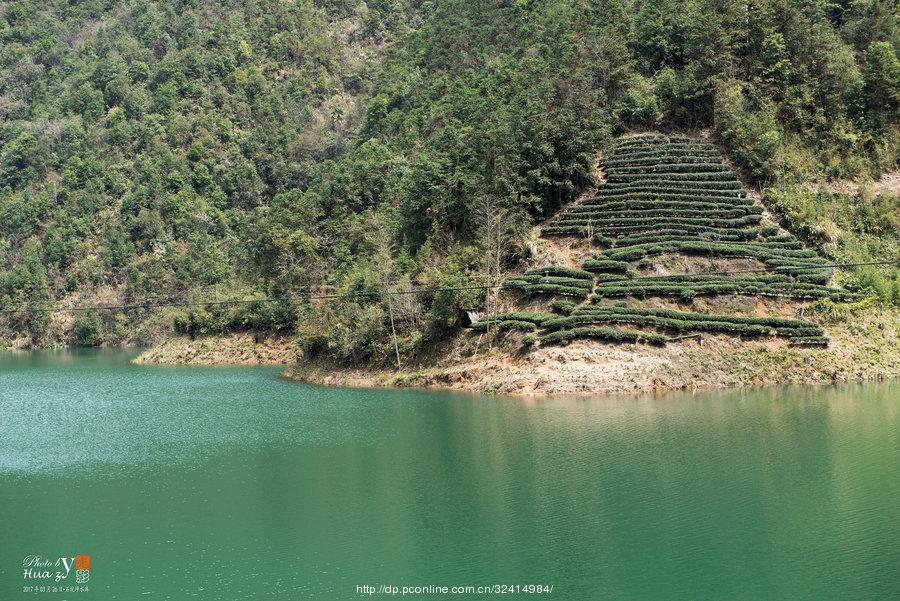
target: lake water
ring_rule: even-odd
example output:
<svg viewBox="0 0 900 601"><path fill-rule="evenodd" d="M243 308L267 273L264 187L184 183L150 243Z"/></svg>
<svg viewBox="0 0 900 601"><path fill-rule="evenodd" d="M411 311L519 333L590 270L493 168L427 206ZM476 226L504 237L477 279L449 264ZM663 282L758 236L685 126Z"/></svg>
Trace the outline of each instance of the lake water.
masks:
<svg viewBox="0 0 900 601"><path fill-rule="evenodd" d="M356 586L553 585L553 593L512 597L570 599L900 599L900 387L896 383L836 388L797 388L640 398L523 400L431 392L318 388L280 380L277 369L133 366L128 353L107 350L0 355L0 599L358 599ZM26 593L22 562L29 554L51 559L90 554L88 591ZM410 598L486 598L461 595L418 595ZM75 586L74 571L61 585Z"/></svg>

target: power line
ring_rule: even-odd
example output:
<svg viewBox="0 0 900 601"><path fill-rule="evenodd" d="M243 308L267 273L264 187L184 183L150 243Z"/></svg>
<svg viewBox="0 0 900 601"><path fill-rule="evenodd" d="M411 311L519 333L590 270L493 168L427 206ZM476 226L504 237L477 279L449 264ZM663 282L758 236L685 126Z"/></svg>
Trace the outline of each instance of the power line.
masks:
<svg viewBox="0 0 900 601"><path fill-rule="evenodd" d="M0 310L0 314L5 314L25 312L38 312L42 313L96 311L124 311L142 309L177 308L204 306L222 306L271 302L285 302L315 300L326 300L389 296L407 295L434 292L479 290L499 288L517 288L528 284L502 284L498 285L476 285L453 287L420 288L403 290L383 290L371 292L327 293L312 293L301 295L273 297L267 297L256 299L232 299L209 301L188 301L153 303L141 303L110 305L101 305L74 307L31 307L9 308Z"/></svg>
<svg viewBox="0 0 900 601"><path fill-rule="evenodd" d="M42 307L28 306L0 309L0 314L31 313L70 313L92 311L121 311L210 306L225 306L245 304L276 302L290 302L314 300L346 300L432 293L497 289L512 289L530 286L530 283L503 283L499 284L469 285L452 287L428 287L399 290L387 290L338 293L318 293L309 288L307 294L253 299L235 299L196 301L178 301L155 303L138 303L111 305L100 305L73 307ZM802 270L900 264L900 260L882 260L878 261L847 263L835 263L795 266L782 266L769 269L752 269L699 273L633 276L615 276L604 279L603 282L616 281L630 281L706 275L731 275L745 273L763 273L771 271L791 271Z"/></svg>

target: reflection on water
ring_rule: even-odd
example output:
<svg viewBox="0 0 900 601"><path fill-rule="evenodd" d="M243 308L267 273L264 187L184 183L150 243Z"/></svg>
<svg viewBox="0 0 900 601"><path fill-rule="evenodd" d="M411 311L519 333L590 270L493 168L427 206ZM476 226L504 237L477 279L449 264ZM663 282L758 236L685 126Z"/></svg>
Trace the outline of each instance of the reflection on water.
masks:
<svg viewBox="0 0 900 601"><path fill-rule="evenodd" d="M749 599L900 598L900 387L894 384L832 388L799 388L642 398L521 400L414 391L352 390L309 387L280 380L271 368L184 368L132 366L120 351L4 355L0 368L0 600L21 595L21 559L28 554L90 553L93 561L90 599L173 598L343 598L353 596L356 584L553 584L558 599Z"/></svg>

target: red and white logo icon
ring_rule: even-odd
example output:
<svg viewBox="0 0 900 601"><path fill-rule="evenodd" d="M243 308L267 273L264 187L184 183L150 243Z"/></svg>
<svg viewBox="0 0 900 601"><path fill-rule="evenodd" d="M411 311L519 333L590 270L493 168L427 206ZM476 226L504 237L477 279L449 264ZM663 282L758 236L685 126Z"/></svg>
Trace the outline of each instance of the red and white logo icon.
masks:
<svg viewBox="0 0 900 601"><path fill-rule="evenodd" d="M90 555L78 555L75 557L76 577L76 583L85 583L89 581L90 575Z"/></svg>

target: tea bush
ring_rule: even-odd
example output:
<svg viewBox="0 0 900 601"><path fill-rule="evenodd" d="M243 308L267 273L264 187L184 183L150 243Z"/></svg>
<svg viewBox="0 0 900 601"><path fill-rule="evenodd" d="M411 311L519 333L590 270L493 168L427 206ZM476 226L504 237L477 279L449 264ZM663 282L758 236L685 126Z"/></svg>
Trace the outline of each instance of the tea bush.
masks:
<svg viewBox="0 0 900 601"><path fill-rule="evenodd" d="M593 338L608 342L616 342L645 343L660 346L667 344L668 338L663 335L638 333L607 328L580 327L567 330L560 330L543 335L538 338L542 344L567 344L573 340L581 338Z"/></svg>
<svg viewBox="0 0 900 601"><path fill-rule="evenodd" d="M583 262L582 267L588 271L602 273L618 273L625 274L629 268L629 264L626 262L601 259L588 259Z"/></svg>

